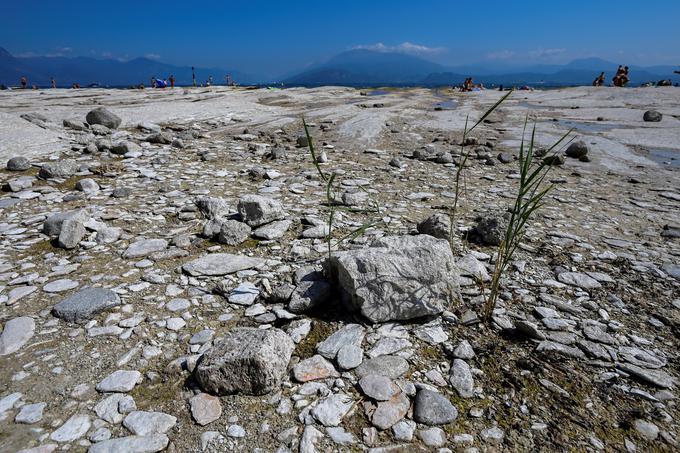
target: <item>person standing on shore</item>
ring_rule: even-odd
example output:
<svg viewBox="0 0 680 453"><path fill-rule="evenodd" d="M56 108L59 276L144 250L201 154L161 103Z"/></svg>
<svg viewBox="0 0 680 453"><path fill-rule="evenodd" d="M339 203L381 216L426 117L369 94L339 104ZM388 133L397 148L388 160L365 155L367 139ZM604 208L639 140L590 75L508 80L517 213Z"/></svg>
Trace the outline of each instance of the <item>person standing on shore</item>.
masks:
<svg viewBox="0 0 680 453"><path fill-rule="evenodd" d="M196 82L195 69L192 65L192 76L193 86L196 87Z"/></svg>
<svg viewBox="0 0 680 453"><path fill-rule="evenodd" d="M26 76L22 76L20 79L21 88L24 89L26 89L28 82Z"/></svg>
<svg viewBox="0 0 680 453"><path fill-rule="evenodd" d="M593 82L593 86L598 87L600 87L604 85L605 79L605 74L606 73L602 72L601 73Z"/></svg>
<svg viewBox="0 0 680 453"><path fill-rule="evenodd" d="M172 89L174 89L175 80L173 75L170 75L169 77L169 81Z"/></svg>
<svg viewBox="0 0 680 453"><path fill-rule="evenodd" d="M55 77L51 77L50 81L51 85L51 88L56 88L56 82L54 78Z"/></svg>

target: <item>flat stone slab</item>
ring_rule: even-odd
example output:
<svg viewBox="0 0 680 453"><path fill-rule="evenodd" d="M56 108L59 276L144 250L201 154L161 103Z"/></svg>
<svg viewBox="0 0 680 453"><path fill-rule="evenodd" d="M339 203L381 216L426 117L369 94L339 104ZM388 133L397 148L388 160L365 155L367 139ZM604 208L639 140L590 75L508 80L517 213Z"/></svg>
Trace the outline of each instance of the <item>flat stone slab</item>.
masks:
<svg viewBox="0 0 680 453"><path fill-rule="evenodd" d="M55 305L52 310L52 314L56 317L63 319L69 322L79 322L91 319L97 314L110 308L120 305L121 301L118 295L109 289L88 287L82 289Z"/></svg>
<svg viewBox="0 0 680 453"><path fill-rule="evenodd" d="M101 392L128 392L132 390L141 378L141 372L134 370L130 371L126 370L117 370L109 375L96 385L96 389Z"/></svg>
<svg viewBox="0 0 680 453"><path fill-rule="evenodd" d="M169 438L163 434L155 434L146 436L130 436L102 441L89 446L88 453L153 453L164 450L168 446Z"/></svg>
<svg viewBox="0 0 680 453"><path fill-rule="evenodd" d="M144 436L152 434L164 434L176 425L177 420L174 416L160 412L134 411L127 415L122 424L135 435Z"/></svg>
<svg viewBox="0 0 680 453"><path fill-rule="evenodd" d="M239 271L249 269L263 265L265 260L258 258L254 258L245 256L226 253L216 253L199 258L183 265L183 270L190 275L195 276L219 276L231 274Z"/></svg>
<svg viewBox="0 0 680 453"><path fill-rule="evenodd" d="M166 249L168 245L167 241L163 239L146 239L135 242L129 246L123 254L123 258L127 259L144 257Z"/></svg>
<svg viewBox="0 0 680 453"><path fill-rule="evenodd" d="M35 329L35 321L30 317L17 317L5 323L2 333L0 335L0 356L11 354L17 351L29 341L33 337Z"/></svg>

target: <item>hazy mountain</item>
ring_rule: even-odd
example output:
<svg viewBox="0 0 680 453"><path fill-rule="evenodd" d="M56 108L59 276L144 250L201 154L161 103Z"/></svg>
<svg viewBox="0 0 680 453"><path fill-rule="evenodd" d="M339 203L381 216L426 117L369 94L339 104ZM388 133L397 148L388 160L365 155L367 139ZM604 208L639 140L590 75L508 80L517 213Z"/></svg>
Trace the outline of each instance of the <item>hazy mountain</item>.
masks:
<svg viewBox="0 0 680 453"><path fill-rule="evenodd" d="M376 52L362 49L363 50L351 50L337 55L326 62L312 67L301 73L283 80L287 84L322 85L328 85L337 84L342 85L399 84L408 84L421 79L434 72L441 72L447 69L438 64L413 56L397 53Z"/></svg>
<svg viewBox="0 0 680 453"><path fill-rule="evenodd" d="M59 86L69 86L73 83L78 83L82 86L98 83L103 86L127 86L142 83L149 85L151 77L165 78L173 74L178 85L188 85L192 83L191 66L176 66L145 58L138 58L127 61L108 59L98 59L86 57L13 57L6 49L0 48L0 83L14 86L19 84L20 77L26 76L31 84L47 87L50 83L50 78L54 77ZM226 74L230 74L238 82L244 84L257 82L257 77L239 71L220 68L195 68L197 83L205 82L211 74L215 83L224 83Z"/></svg>
<svg viewBox="0 0 680 453"><path fill-rule="evenodd" d="M467 77L473 77L475 81L486 84L563 86L572 85L589 85L602 70L606 74L608 84L619 65L599 58L590 58L578 59L563 65L518 65L494 63L482 63L474 65L447 67L416 57L397 53L389 53L364 50L354 50L339 54L326 62L312 67L298 74L284 79L284 83L291 85L458 85ZM631 85L638 85L645 82L671 78L674 82L680 82L680 76L673 74L673 66L658 66L647 68L630 65Z"/></svg>

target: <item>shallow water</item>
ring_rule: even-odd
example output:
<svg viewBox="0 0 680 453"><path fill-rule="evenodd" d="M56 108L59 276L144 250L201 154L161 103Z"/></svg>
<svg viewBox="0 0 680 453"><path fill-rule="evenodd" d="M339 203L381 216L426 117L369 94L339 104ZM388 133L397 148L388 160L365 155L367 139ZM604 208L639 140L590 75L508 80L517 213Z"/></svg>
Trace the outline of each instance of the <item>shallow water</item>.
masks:
<svg viewBox="0 0 680 453"><path fill-rule="evenodd" d="M676 150L657 148L652 148L647 151L649 152L648 157L652 160L656 162L665 167L670 167L676 169L680 168L680 150Z"/></svg>
<svg viewBox="0 0 680 453"><path fill-rule="evenodd" d="M558 120L553 123L566 129L573 129L579 132L586 133L591 133L604 132L616 129L625 129L624 125L599 122L585 122L569 120Z"/></svg>
<svg viewBox="0 0 680 453"><path fill-rule="evenodd" d="M454 100L447 100L445 101L437 102L433 105L435 109L442 110L452 110L457 108L458 106L458 102Z"/></svg>

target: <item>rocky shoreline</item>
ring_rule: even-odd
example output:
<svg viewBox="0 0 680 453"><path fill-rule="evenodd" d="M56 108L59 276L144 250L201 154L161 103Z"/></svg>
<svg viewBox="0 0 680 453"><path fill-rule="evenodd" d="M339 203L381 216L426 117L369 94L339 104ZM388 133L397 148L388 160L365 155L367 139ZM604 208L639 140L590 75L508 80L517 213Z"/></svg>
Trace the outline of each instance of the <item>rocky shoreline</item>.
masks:
<svg viewBox="0 0 680 453"><path fill-rule="evenodd" d="M471 156L464 171L465 187L456 221L453 253L448 241L449 217L465 119L475 120L502 95L491 91L476 96L444 91L396 90L374 97L346 88L251 90L216 88L167 93L101 90L1 94L0 155L5 163L0 200L0 451L378 451L671 451L678 448L677 390L680 316L680 170L644 157L655 150L680 148L680 95L676 89L573 89L514 94L465 141ZM518 145L527 112L537 125L537 142L544 147L571 127L578 146L561 150L548 178L554 186L543 209L536 214L502 284L502 292L490 325L480 320L505 214L516 193ZM326 192L310 157L300 120L305 115L324 171L336 173L337 207L331 233L337 240L369 221L373 226L363 234L335 245L328 260ZM437 108L444 98L456 102L452 109Z"/></svg>

